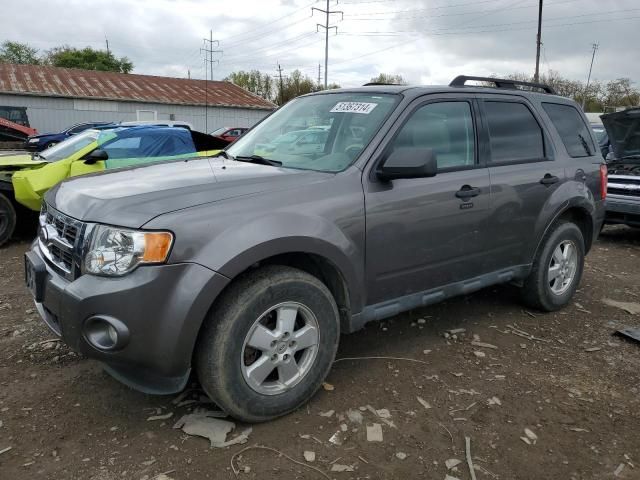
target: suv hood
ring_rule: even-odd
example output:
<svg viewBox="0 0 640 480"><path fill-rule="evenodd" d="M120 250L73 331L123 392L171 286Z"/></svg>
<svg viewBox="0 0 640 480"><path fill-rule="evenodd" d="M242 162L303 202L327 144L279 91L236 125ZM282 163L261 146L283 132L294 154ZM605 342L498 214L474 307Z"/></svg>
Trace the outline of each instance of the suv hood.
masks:
<svg viewBox="0 0 640 480"><path fill-rule="evenodd" d="M619 159L635 155L640 155L640 108L631 108L623 111L602 115L601 118L611 143L616 158ZM632 162L640 162L640 157Z"/></svg>
<svg viewBox="0 0 640 480"><path fill-rule="evenodd" d="M153 218L161 214L207 203L215 202L236 197L290 188L331 178L334 174L275 167L228 160L220 157L171 162L166 162L78 177L62 182L47 193L45 200L49 205L63 213L79 220L103 223L133 228L139 228Z"/></svg>

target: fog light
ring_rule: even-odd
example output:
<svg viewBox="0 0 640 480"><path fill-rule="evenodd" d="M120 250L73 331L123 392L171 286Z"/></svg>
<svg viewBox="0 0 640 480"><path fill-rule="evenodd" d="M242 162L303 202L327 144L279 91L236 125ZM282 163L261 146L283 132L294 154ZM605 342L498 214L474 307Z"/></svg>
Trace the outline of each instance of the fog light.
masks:
<svg viewBox="0 0 640 480"><path fill-rule="evenodd" d="M128 343L129 337L129 331L124 323L112 317L106 316L94 316L87 319L84 326L84 336L87 342L95 348L99 350L103 350L108 351L121 349Z"/></svg>

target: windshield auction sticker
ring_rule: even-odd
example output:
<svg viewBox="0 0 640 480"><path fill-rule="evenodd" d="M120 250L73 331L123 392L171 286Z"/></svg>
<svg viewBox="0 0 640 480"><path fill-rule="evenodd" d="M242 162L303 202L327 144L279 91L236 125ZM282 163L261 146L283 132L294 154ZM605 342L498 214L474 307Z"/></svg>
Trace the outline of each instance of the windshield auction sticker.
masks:
<svg viewBox="0 0 640 480"><path fill-rule="evenodd" d="M356 102L339 102L329 111L332 113L350 113L369 114L378 104L374 103Z"/></svg>

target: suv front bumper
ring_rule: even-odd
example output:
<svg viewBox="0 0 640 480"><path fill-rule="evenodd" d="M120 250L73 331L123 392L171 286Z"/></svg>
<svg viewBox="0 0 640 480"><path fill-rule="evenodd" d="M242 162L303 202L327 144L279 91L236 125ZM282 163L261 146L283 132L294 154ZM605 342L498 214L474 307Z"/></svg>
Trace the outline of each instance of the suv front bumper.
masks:
<svg viewBox="0 0 640 480"><path fill-rule="evenodd" d="M148 393L165 394L178 392L184 388L190 373L192 354L200 327L212 303L229 281L226 277L198 264L188 263L139 267L129 274L121 277L103 277L83 275L70 282L57 273L45 260L36 241L27 255L30 263L40 269L38 295L35 301L38 312L52 331L74 350L104 363L107 371L119 380L135 389ZM116 327L118 342L116 348L102 348L92 329L97 319L112 322Z"/></svg>

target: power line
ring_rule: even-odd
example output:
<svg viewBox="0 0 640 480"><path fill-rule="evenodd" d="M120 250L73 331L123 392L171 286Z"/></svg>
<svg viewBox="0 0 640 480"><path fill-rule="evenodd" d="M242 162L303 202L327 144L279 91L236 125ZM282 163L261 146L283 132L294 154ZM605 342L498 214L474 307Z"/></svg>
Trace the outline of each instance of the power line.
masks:
<svg viewBox="0 0 640 480"><path fill-rule="evenodd" d="M464 32L458 30L465 30L494 27L511 26L536 23L536 20L528 20L524 21L493 24L488 24L473 26L467 26L439 28L432 30L400 30L388 31L340 32L338 36L400 36L403 34L428 34L432 36L444 35L467 34L494 32L499 32L511 30L522 30L533 27L518 28L475 31ZM636 17L615 18L611 19L606 18L602 19L603 15L636 11L640 11L640 8L615 10L604 13L596 13L549 18L545 19L546 28L560 26L584 24L594 22L580 22L556 24L549 24L549 23L563 20L588 17L597 16L604 21L612 21L625 20ZM443 32L452 32L453 33L440 33Z"/></svg>
<svg viewBox="0 0 640 480"><path fill-rule="evenodd" d="M325 32L325 60L324 83L324 88L327 89L328 85L328 49L329 39L328 35L330 29L335 29L337 35L338 26L333 26L329 25L330 15L335 14L340 14L344 19L344 13L341 11L330 11L330 0L326 0L326 10L320 9L312 6L312 17L315 10L325 14L325 24L317 24L317 30L323 28Z"/></svg>
<svg viewBox="0 0 640 480"><path fill-rule="evenodd" d="M270 28L276 23L284 19L289 18L293 14L299 11L306 10L320 0L314 0L314 1L306 5L287 14L282 16L275 19L269 20L262 26L247 30L242 33L226 37L226 40L230 39L244 36L249 33L262 30L266 28Z"/></svg>
<svg viewBox="0 0 640 480"><path fill-rule="evenodd" d="M236 65L249 63L253 63L253 60L258 59L262 59L277 56L281 56L282 54L290 51L299 50L307 46L317 43L322 38L317 37L308 42L291 46L283 50L279 50L272 53L267 53L257 56L243 57L239 59L228 62L226 61L226 57L222 57L222 63L226 65ZM318 32L314 32L314 34Z"/></svg>
<svg viewBox="0 0 640 480"><path fill-rule="evenodd" d="M484 14L488 10L476 10L474 11L470 11L450 13L446 13L434 15L427 13L400 17L396 16L391 20L395 21L410 20L418 18L434 18L453 17L480 14ZM501 13L507 10L515 10L532 8L536 7L533 5L520 5L522 6L501 7L490 10L494 12ZM395 14L420 12L427 9L417 9L415 10L405 10L393 12L377 12L362 14L363 16L368 15L379 15L397 13ZM352 16L347 15L347 21L389 21L389 18L352 18ZM548 5L558 5L576 2L577 0L563 0L548 3Z"/></svg>

